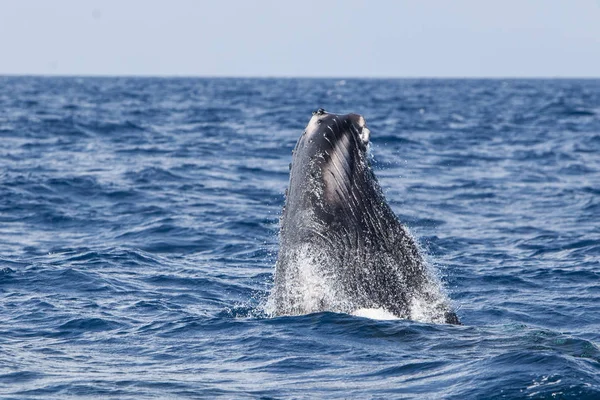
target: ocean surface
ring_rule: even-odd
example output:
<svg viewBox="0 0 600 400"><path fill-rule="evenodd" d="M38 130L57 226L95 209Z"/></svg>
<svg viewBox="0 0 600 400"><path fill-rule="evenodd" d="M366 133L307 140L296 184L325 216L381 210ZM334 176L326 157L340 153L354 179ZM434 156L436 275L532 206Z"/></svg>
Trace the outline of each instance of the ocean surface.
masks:
<svg viewBox="0 0 600 400"><path fill-rule="evenodd" d="M117 399L289 398L544 399L600 399L600 80L446 80L66 78L0 77L0 399L112 398ZM380 320L329 312L298 316L270 317L263 308L270 292L278 249L278 229L293 147L316 108L338 113L356 112L364 115L371 132L373 165L391 207L417 238L432 267L436 269L463 324L458 326L401 320Z"/></svg>

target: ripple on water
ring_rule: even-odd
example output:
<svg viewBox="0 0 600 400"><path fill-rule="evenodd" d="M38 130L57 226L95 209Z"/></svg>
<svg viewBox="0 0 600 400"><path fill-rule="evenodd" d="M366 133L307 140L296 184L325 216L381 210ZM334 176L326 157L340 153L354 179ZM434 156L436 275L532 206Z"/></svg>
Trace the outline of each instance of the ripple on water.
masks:
<svg viewBox="0 0 600 400"><path fill-rule="evenodd" d="M291 79L67 78L0 77L0 351L0 393L7 398L99 397L104 398L342 398L346 397L421 398L598 398L600 394L600 286L598 280L600 185L600 82L596 80L443 80ZM264 308L273 277L278 228L292 148L314 109L321 107L334 112L364 113L372 133L371 160L390 204L422 244L432 265L437 267L464 326L451 326L327 313L269 318Z"/></svg>

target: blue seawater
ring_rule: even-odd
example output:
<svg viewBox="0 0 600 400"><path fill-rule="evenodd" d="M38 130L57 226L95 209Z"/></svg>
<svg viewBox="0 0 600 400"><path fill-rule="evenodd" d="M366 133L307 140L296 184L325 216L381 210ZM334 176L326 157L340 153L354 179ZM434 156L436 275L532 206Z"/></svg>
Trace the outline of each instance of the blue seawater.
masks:
<svg viewBox="0 0 600 400"><path fill-rule="evenodd" d="M0 399L56 398L409 398L490 399L505 398L600 399L600 80L449 80L207 79L0 77ZM277 235L292 148L317 107L333 112L363 113L371 130L373 163L391 207L415 235L440 275L464 325L460 326L428 324L404 320L384 321L331 313L269 318L262 308L270 290L278 246Z"/></svg>

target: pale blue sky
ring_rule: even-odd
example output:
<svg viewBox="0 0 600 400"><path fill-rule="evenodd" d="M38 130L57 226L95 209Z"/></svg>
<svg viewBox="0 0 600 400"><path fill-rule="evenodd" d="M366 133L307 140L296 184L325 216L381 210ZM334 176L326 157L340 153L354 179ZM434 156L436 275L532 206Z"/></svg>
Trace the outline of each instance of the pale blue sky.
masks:
<svg viewBox="0 0 600 400"><path fill-rule="evenodd" d="M425 0L401 1L326 0L314 1L223 0L203 1L181 0L162 1L113 0L0 0L0 74L242 76L420 77L600 77L600 0Z"/></svg>

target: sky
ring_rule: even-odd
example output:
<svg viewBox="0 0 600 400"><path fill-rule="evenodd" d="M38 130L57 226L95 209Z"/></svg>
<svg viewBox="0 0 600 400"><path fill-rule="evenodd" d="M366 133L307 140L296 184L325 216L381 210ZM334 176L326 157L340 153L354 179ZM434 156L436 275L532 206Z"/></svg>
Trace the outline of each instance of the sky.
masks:
<svg viewBox="0 0 600 400"><path fill-rule="evenodd" d="M241 76L266 77L600 77L600 0L318 0L209 0L144 0L0 0L0 74L39 75Z"/></svg>

